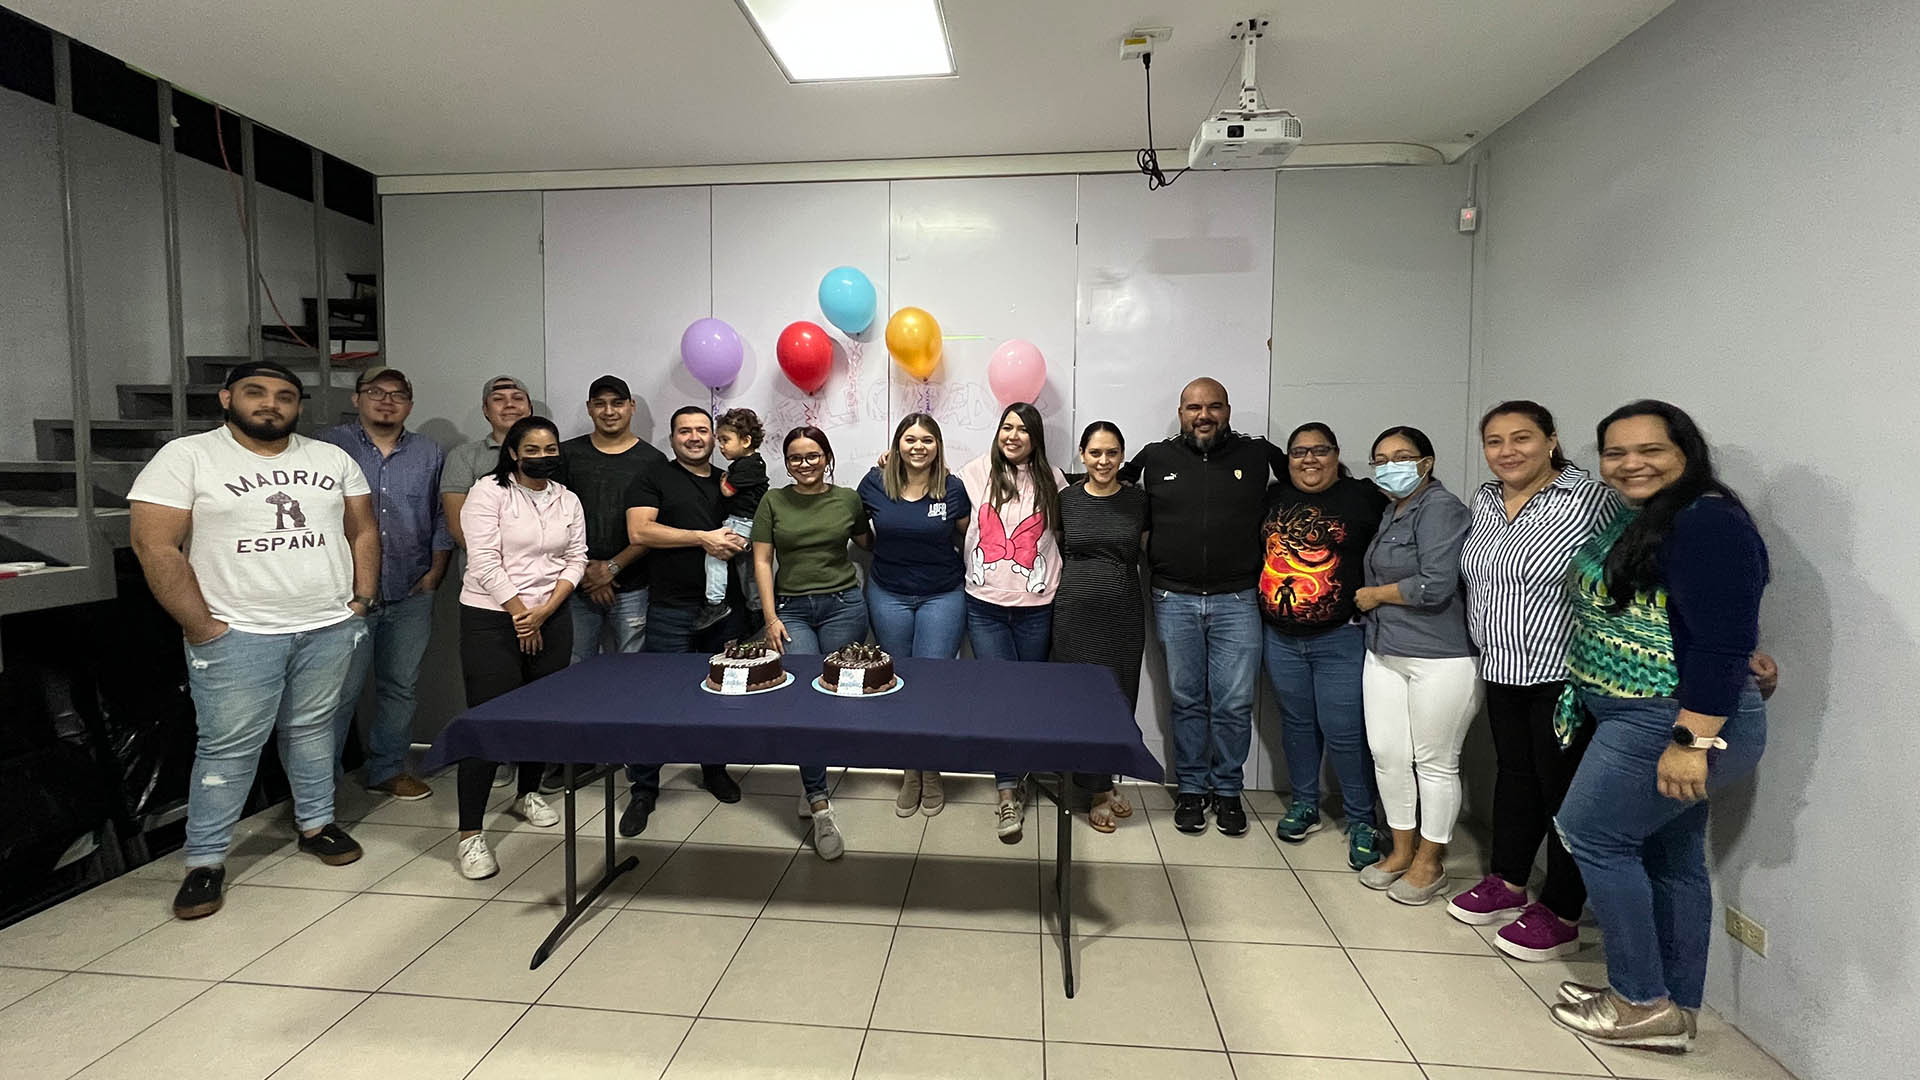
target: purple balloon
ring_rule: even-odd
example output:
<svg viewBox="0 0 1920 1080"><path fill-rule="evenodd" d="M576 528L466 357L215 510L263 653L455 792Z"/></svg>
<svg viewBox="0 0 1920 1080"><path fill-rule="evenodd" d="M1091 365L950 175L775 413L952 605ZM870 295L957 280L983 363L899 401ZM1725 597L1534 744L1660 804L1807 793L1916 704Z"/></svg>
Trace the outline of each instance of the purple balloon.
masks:
<svg viewBox="0 0 1920 1080"><path fill-rule="evenodd" d="M715 389L728 385L737 377L743 362L743 347L737 332L724 321L714 318L702 318L692 323L682 335L681 354L686 369L703 385Z"/></svg>

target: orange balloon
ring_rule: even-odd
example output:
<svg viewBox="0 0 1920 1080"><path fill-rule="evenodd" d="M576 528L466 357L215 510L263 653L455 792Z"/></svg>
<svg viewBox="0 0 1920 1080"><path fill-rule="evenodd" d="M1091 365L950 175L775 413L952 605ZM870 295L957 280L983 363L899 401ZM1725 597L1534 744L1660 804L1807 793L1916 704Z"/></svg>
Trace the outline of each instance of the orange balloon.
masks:
<svg viewBox="0 0 1920 1080"><path fill-rule="evenodd" d="M899 365L912 376L923 380L929 377L939 364L943 348L941 328L931 313L916 307L905 307L896 311L887 324L885 338L888 351Z"/></svg>

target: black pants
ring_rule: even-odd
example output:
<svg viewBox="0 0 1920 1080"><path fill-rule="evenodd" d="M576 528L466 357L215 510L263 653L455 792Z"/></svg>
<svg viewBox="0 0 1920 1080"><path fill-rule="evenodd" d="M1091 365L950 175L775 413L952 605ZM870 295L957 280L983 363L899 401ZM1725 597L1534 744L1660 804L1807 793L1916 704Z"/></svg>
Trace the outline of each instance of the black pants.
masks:
<svg viewBox="0 0 1920 1080"><path fill-rule="evenodd" d="M652 653L717 653L729 641L740 637L746 624L742 611L744 603L729 593L734 610L719 622L702 630L693 630L699 608L653 602L649 602L647 632L641 651ZM650 807L658 805L661 765L657 763L630 763L626 768L633 799ZM715 774L725 775L725 764L703 763L701 767L709 787Z"/></svg>
<svg viewBox="0 0 1920 1080"><path fill-rule="evenodd" d="M565 604L541 626L542 650L530 655L522 652L511 616L505 612L462 605L460 609L460 651L467 706L474 707L569 666L572 644L572 618ZM458 770L459 829L464 832L481 830L497 763L469 758L461 761ZM518 793L536 792L545 766L537 761L518 764Z"/></svg>
<svg viewBox="0 0 1920 1080"><path fill-rule="evenodd" d="M1593 724L1584 725L1571 746L1561 749L1551 723L1564 682L1519 686L1486 682L1486 705L1497 756L1497 772L1493 803L1492 872L1513 884L1526 885L1543 837L1547 844L1547 877L1539 900L1560 918L1578 920L1586 899L1586 890L1575 862L1550 824L1569 788L1591 736Z"/></svg>

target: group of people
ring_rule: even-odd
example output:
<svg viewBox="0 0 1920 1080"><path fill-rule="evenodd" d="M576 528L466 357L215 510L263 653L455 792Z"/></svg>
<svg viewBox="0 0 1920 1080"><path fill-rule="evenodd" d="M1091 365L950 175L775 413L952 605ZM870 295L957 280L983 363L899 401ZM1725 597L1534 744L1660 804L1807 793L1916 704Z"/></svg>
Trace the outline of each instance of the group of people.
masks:
<svg viewBox="0 0 1920 1080"><path fill-rule="evenodd" d="M1181 391L1177 435L1129 452L1120 428L1101 420L1084 428L1071 476L1049 458L1040 412L1025 402L1003 410L988 453L950 470L939 422L922 412L902 418L882 459L852 489L837 484L829 434L809 424L786 433L779 447L791 484L771 488L759 418L685 406L671 415L666 455L631 431L636 402L624 380L604 375L588 389L593 431L565 442L511 375L482 386L489 435L446 452L406 427L413 387L392 367L368 370L355 387L357 418L310 440L294 433L303 387L290 369L262 362L233 368L222 394L224 426L166 444L133 486L133 541L156 597L181 624L199 725L178 916L205 917L222 904L225 855L266 738L277 729L303 851L340 865L361 852L333 820L333 790L369 671L375 706L362 712L368 787L408 800L432 794L404 765L434 589L451 569L460 580L460 657L470 707L602 651L712 652L755 633L775 650L825 654L870 637L897 657L976 658L1104 664L1135 704L1149 625L1167 657L1177 831L1244 836L1243 776L1261 667L1279 702L1291 801L1275 833L1292 844L1323 828L1322 761L1337 776L1349 861L1361 883L1404 905L1428 904L1446 891L1443 859L1461 811L1460 748L1484 702L1498 757L1490 873L1447 905L1457 919L1498 929L1499 948L1528 961L1571 953L1589 900L1606 936L1610 986L1565 985L1554 1019L1589 1038L1638 1046L1685 1047L1702 995L1711 906L1704 852L1708 793L1751 773L1762 749L1773 662L1755 649L1767 551L1740 500L1716 478L1707 441L1684 411L1654 400L1622 406L1597 427L1600 479L1566 459L1550 412L1529 400L1496 405L1479 425L1491 479L1465 504L1435 478L1436 448L1418 428L1388 427L1369 446L1370 480L1353 476L1328 425L1304 423L1282 445L1234 431L1226 388L1202 377ZM458 766L459 872L478 879L498 872L482 827L495 782L517 785L508 811L539 827L558 824L545 764L466 761ZM801 764L799 809L824 860L845 851L822 762ZM1135 811L1110 776L1076 774L1092 829L1109 833ZM659 799L659 763L630 763L621 834L641 835ZM1025 817L1023 776L1003 771L991 825L1004 842L1020 841ZM940 772L904 772L895 812L938 814L945 804ZM702 765L703 786L722 803L741 798L725 763ZM1538 894L1528 891L1543 840L1548 871ZM871 553L863 583L851 547Z"/></svg>

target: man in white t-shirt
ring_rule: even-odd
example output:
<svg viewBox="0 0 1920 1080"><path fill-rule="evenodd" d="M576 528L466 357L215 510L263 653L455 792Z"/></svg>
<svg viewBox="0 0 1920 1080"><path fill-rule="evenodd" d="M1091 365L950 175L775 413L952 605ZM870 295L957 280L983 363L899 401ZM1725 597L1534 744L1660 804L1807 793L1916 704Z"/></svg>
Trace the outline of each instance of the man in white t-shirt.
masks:
<svg viewBox="0 0 1920 1080"><path fill-rule="evenodd" d="M197 714L197 746L190 780L185 848L186 876L175 899L174 914L183 920L212 915L223 903L224 858L255 777L261 748L278 725L281 760L292 790L299 849L332 866L355 862L363 851L333 820L334 744L331 721L354 648L366 632L364 618L376 595L380 556L369 485L361 468L339 447L294 434L304 392L297 374L280 365L266 362L236 366L219 395L226 422L216 430L167 442L140 473L130 492L132 545L155 597L183 629L190 688Z"/></svg>

